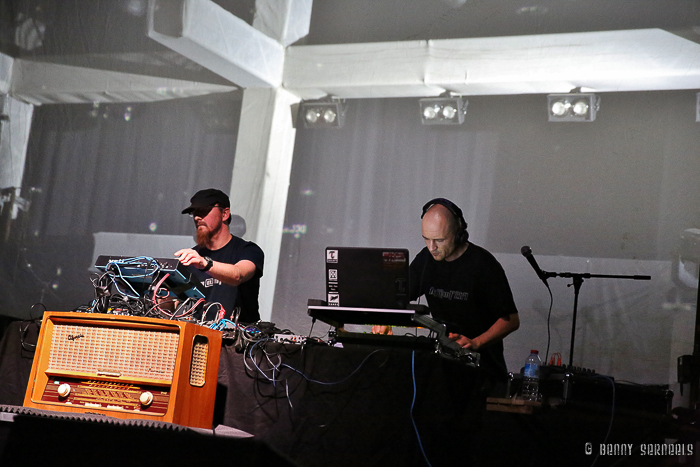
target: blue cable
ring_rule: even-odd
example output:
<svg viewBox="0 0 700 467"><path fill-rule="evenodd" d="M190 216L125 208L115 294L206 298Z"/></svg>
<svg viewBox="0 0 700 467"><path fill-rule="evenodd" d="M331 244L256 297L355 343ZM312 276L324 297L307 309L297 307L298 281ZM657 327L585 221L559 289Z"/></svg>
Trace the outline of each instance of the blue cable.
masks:
<svg viewBox="0 0 700 467"><path fill-rule="evenodd" d="M262 342L275 340L271 338L260 339L248 349L248 356L258 370L266 379L274 384L274 383L284 381L281 379L274 379L274 373L276 369L278 372L280 367L284 367L289 369L298 374L309 382L329 386L340 384L348 380L357 373L371 356L379 352L386 351L383 349L377 349L367 355L356 369L340 381L332 382L325 382L312 379L302 372L291 366L285 363L278 365L273 365L273 378L271 378L265 374L255 361L252 355L253 348Z"/></svg>
<svg viewBox="0 0 700 467"><path fill-rule="evenodd" d="M153 277L160 269L160 267L153 257L140 256L131 258L111 261L107 263L105 270L109 271L109 266L114 265L117 270L119 278L128 285L128 286L135 295L136 296L131 296L127 293L123 293L115 283L117 290L124 295L131 298L139 298L139 295L126 278L121 270L120 265L125 266L140 262L144 260L147 261L149 266L153 265L153 270L149 273L148 265L144 270L144 274L134 275L128 276L132 278L142 278Z"/></svg>
<svg viewBox="0 0 700 467"><path fill-rule="evenodd" d="M261 339L254 343L249 349L248 354L250 359L260 374L262 374L268 381L272 382L274 387L277 380L274 379L274 370L278 366L273 364L273 377L271 378L261 369L255 360L252 355L252 351L254 347L255 347L262 342L275 340L271 338L267 338L265 339Z"/></svg>
<svg viewBox="0 0 700 467"><path fill-rule="evenodd" d="M126 280L124 280L124 283L126 283L134 294L135 295L131 295L126 291L122 291L119 285L116 281L113 281L113 283L117 292L129 298L136 299L140 298L140 296Z"/></svg>
<svg viewBox="0 0 700 467"><path fill-rule="evenodd" d="M210 325L210 328L216 330L222 330L224 329L226 324L230 324L235 327L236 327L235 323L228 319L224 318L220 320L215 322Z"/></svg>
<svg viewBox="0 0 700 467"><path fill-rule="evenodd" d="M428 466L432 467L430 461L429 461L425 452L417 426L413 416L413 412L417 393L415 373L415 349L412 353L412 358L411 362L413 389L413 399L411 405L410 412L410 416L417 438L421 452Z"/></svg>
<svg viewBox="0 0 700 467"><path fill-rule="evenodd" d="M107 265L107 268L111 263L117 266L122 265L130 265L135 263L139 264L143 260L147 261L149 266L153 264L153 272L148 273L148 265L144 270L144 274L131 276L132 277L147 277L155 275L160 269L160 266L154 258L145 256L136 257L110 261Z"/></svg>
<svg viewBox="0 0 700 467"><path fill-rule="evenodd" d="M383 351L385 349L376 349L364 358L358 367L351 373L347 376L341 380L336 382L324 382L312 379L308 377L303 373L287 364L282 364L281 366L288 368L302 376L305 380L318 384L330 386L340 384L346 381L351 378L354 374L358 372L370 357L376 353Z"/></svg>

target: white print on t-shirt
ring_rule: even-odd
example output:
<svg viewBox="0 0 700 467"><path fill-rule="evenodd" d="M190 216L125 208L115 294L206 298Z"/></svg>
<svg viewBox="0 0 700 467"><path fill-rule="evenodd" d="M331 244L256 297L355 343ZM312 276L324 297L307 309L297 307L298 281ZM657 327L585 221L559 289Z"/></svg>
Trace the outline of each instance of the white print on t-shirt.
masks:
<svg viewBox="0 0 700 467"><path fill-rule="evenodd" d="M450 300L468 300L469 293L460 291L446 291L441 289L437 289L432 286L429 291L429 295L434 296L438 298Z"/></svg>
<svg viewBox="0 0 700 467"><path fill-rule="evenodd" d="M213 286L216 285L221 285L222 283L218 279L210 278L206 278L203 283L204 287L208 288Z"/></svg>

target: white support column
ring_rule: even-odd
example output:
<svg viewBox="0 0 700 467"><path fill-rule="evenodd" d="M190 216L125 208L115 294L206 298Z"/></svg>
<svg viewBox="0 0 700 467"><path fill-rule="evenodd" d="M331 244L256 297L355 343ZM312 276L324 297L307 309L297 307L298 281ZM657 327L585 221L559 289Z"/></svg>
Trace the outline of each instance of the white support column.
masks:
<svg viewBox="0 0 700 467"><path fill-rule="evenodd" d="M246 238L258 244L265 252L265 264L259 297L261 319L270 320L272 309L289 185L296 131L293 127L290 106L299 102L299 98L283 89L258 88L244 91L230 194L232 213L240 215L245 219L247 226Z"/></svg>
<svg viewBox="0 0 700 467"><path fill-rule="evenodd" d="M14 63L14 59L7 55L0 53L0 94L5 94L9 93L11 82Z"/></svg>
<svg viewBox="0 0 700 467"><path fill-rule="evenodd" d="M308 35L309 31L312 6L313 0L256 0L255 5L255 14L253 23L253 27L282 44L285 47Z"/></svg>
<svg viewBox="0 0 700 467"><path fill-rule="evenodd" d="M23 176L29 136L34 106L19 101L7 95L0 95L0 189L14 187L16 191L15 196L19 198ZM14 205L12 214L12 218L16 218L18 205Z"/></svg>
<svg viewBox="0 0 700 467"><path fill-rule="evenodd" d="M284 48L280 43L254 28L210 0L149 0L148 27L147 33L149 37L242 87L276 87L281 84L284 60Z"/></svg>

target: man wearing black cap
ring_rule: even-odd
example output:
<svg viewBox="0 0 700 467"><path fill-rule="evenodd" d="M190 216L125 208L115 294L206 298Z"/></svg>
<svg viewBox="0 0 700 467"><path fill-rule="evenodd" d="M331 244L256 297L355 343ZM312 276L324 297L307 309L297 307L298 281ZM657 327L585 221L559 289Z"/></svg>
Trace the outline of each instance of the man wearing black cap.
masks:
<svg viewBox="0 0 700 467"><path fill-rule="evenodd" d="M230 204L228 196L220 190L210 188L197 192L191 199L191 205L181 212L193 218L196 228L196 247L189 249L178 250L175 254L183 265L190 266L204 287L207 301L220 303L225 309L227 317L231 316L232 311L239 310L238 321L244 323L252 323L260 320L258 298L260 279L263 273L264 253L256 244L234 236L230 232L229 225L231 221Z"/></svg>

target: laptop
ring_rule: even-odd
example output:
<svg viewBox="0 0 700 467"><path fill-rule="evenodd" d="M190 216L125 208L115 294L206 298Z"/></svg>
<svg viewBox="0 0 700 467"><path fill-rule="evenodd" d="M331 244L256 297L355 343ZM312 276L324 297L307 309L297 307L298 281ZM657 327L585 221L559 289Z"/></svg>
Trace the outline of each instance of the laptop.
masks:
<svg viewBox="0 0 700 467"><path fill-rule="evenodd" d="M409 255L407 249L393 248L347 247L327 247L325 264L326 282L326 298L328 306L386 309L406 309L409 303Z"/></svg>

